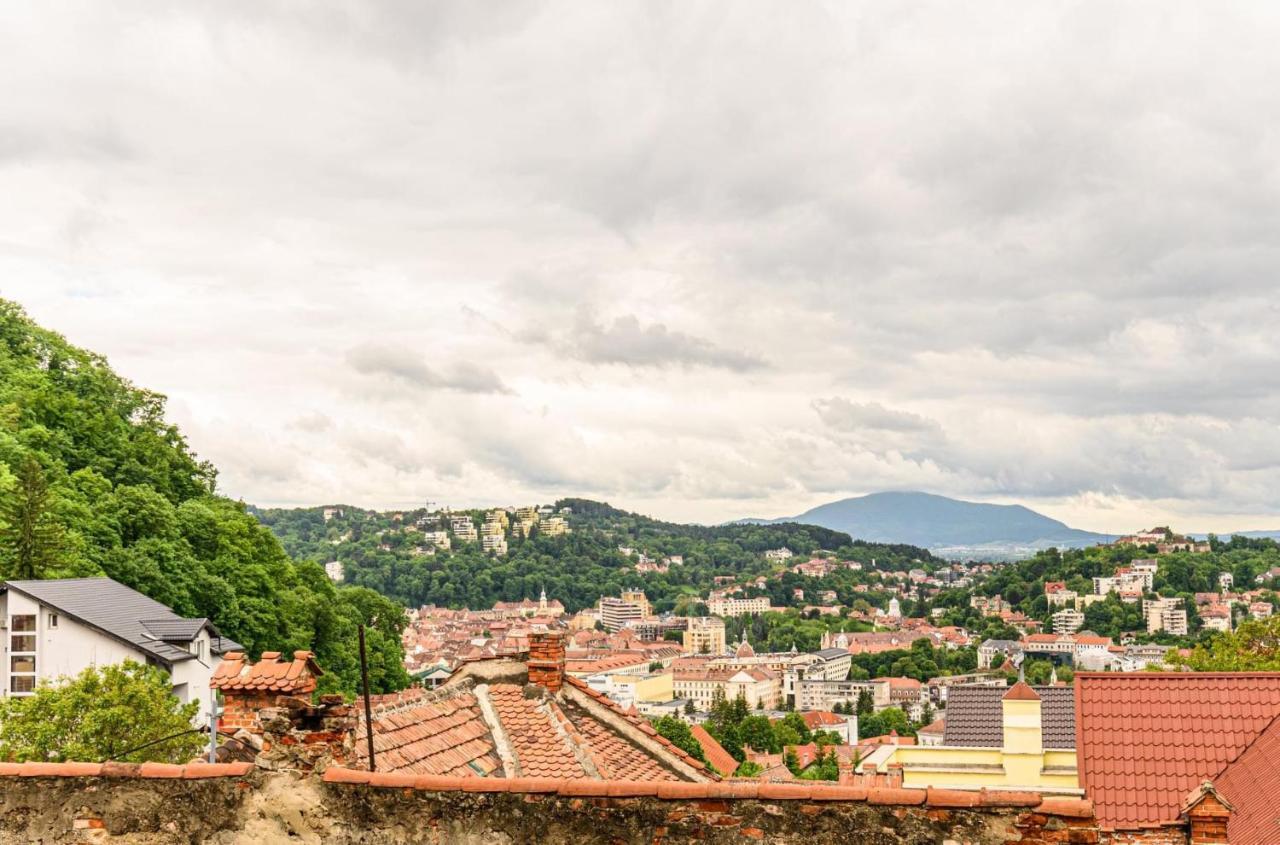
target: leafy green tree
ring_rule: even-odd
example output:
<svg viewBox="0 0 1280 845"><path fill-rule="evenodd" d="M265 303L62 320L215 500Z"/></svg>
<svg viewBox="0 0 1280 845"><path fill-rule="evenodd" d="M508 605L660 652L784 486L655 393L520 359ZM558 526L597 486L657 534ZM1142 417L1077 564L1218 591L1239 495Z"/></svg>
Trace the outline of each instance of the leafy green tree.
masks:
<svg viewBox="0 0 1280 845"><path fill-rule="evenodd" d="M1206 643L1198 644L1187 657L1172 657L1173 662L1178 662L1195 671L1280 671L1280 614L1263 620L1253 620L1242 623L1236 631L1219 633Z"/></svg>
<svg viewBox="0 0 1280 845"><path fill-rule="evenodd" d="M747 778L755 778L760 776L763 772L763 768L757 763L751 761L741 762L738 768L733 774L734 777Z"/></svg>
<svg viewBox="0 0 1280 845"><path fill-rule="evenodd" d="M783 757L783 763L791 772L794 776L799 776L801 772L798 757L793 747L788 747L785 751Z"/></svg>
<svg viewBox="0 0 1280 845"><path fill-rule="evenodd" d="M759 715L752 715L741 720L738 727L738 731L742 744L758 752L767 753L780 753L781 745L775 732L767 717Z"/></svg>
<svg viewBox="0 0 1280 845"><path fill-rule="evenodd" d="M64 546L63 530L55 519L51 507L51 495L43 467L33 456L27 455L19 465L14 488L0 504L0 557L9 578L19 580L45 577L59 566Z"/></svg>
<svg viewBox="0 0 1280 845"><path fill-rule="evenodd" d="M705 754L701 746L693 736L687 723L677 718L670 716L662 716L654 722L654 726L658 733L695 758L706 763Z"/></svg>
<svg viewBox="0 0 1280 845"><path fill-rule="evenodd" d="M797 738L795 744L808 744L812 739L812 733L799 713L790 712L777 725L790 728L795 734Z"/></svg>
<svg viewBox="0 0 1280 845"><path fill-rule="evenodd" d="M900 736L914 736L914 732L906 715L899 707L889 707L859 719L859 735L862 739L887 735L895 731Z"/></svg>
<svg viewBox="0 0 1280 845"><path fill-rule="evenodd" d="M184 762L199 754L207 742L207 734L192 732L192 720L199 707L198 701L182 704L172 695L170 677L160 669L128 661L121 664L87 668L76 677L60 684L41 684L33 696L0 699L0 759L23 761L101 761L106 760Z"/></svg>
<svg viewBox="0 0 1280 845"><path fill-rule="evenodd" d="M874 699L870 690L865 688L860 690L856 706L856 714L861 717L869 715L874 712Z"/></svg>

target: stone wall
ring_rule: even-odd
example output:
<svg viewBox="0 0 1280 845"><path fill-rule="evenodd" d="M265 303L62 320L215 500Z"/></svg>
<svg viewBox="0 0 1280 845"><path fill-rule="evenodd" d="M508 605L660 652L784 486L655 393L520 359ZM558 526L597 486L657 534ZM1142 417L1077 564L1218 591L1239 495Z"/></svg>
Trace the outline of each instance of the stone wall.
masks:
<svg viewBox="0 0 1280 845"><path fill-rule="evenodd" d="M1008 845L1012 843L1099 843L1088 801L1044 798L1028 793L959 793L948 790L865 789L804 784L714 783L665 783L414 777L331 768L323 778L291 772L270 772L250 766L46 764L0 765L0 843L87 843L261 845L313 843L409 845L496 845L535 842L545 845L721 845L762 842L812 845L857 842L869 845Z"/></svg>

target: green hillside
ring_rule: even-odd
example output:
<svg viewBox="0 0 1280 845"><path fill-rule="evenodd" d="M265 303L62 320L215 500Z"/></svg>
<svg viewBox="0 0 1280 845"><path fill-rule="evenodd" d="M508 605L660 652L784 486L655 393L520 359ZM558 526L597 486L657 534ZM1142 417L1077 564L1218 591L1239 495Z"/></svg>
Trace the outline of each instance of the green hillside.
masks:
<svg viewBox="0 0 1280 845"><path fill-rule="evenodd" d="M316 564L291 560L278 541L236 502L216 494L216 469L195 457L180 431L164 421L165 397L134 386L113 372L102 357L70 345L65 339L34 324L16 304L0 299L0 576L31 578L107 575L161 601L185 616L211 618L223 634L245 645L249 651L311 649L327 671L322 688L354 691L358 674L355 648L356 624L372 623L373 681L378 690L392 690L405 685L399 640L401 616L394 604L370 590L335 589Z"/></svg>
<svg viewBox="0 0 1280 845"><path fill-rule="evenodd" d="M665 522L585 499L563 499L554 503L554 510L566 509L571 534L554 537L509 538L509 555L496 557L484 553L478 544L453 542L453 549L424 556L418 522L427 531L442 527L422 509L391 514L344 507L327 522L321 508L254 510L296 558L343 562L346 582L369 587L412 607L432 603L443 606L481 608L503 601L537 598L542 588L572 611L591 605L602 595L616 595L623 587L642 587L658 610L686 610L713 585L716 576L748 577L774 572L779 566L766 561L762 552L784 546L801 555L824 548L849 559L874 560L879 568L905 569L923 562L938 563L927 551L912 546L856 543L846 534L814 526L793 524L700 526ZM635 573L636 555L624 555L618 547L628 547L655 559L679 555L684 561L663 573ZM790 589L777 582L775 604L790 604ZM483 521L483 510L469 512L478 527Z"/></svg>

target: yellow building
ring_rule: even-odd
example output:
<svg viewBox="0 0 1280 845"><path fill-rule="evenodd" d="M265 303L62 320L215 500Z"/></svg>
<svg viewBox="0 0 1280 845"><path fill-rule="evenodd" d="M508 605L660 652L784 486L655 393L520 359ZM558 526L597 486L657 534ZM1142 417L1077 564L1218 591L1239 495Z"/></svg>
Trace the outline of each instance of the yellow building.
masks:
<svg viewBox="0 0 1280 845"><path fill-rule="evenodd" d="M618 693L617 697L629 699L632 703L641 702L660 702L671 701L674 697L674 675L670 672L642 675L630 675L614 674L610 680Z"/></svg>
<svg viewBox="0 0 1280 845"><path fill-rule="evenodd" d="M998 747L938 746L898 746L887 756L874 762L876 769L886 771L889 765L901 766L904 787L913 788L935 787L958 789L1004 789L1027 790L1065 794L1083 794L1079 784L1075 750L1044 748L1041 696L1025 682L1019 682L1005 693L1001 701L1002 725L1002 744Z"/></svg>
<svg viewBox="0 0 1280 845"><path fill-rule="evenodd" d="M687 654L700 655L721 655L725 653L725 626L723 620L715 617L695 617L688 619L686 629L683 633L683 649Z"/></svg>

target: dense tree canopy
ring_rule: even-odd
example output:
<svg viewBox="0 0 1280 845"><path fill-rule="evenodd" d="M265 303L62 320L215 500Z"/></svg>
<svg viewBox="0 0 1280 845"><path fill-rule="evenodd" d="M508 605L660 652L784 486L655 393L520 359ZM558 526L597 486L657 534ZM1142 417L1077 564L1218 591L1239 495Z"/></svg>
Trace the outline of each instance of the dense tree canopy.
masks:
<svg viewBox="0 0 1280 845"><path fill-rule="evenodd" d="M0 577L109 576L172 607L179 615L209 617L223 634L243 644L250 651L311 649L326 670L321 689L353 691L356 686L355 625L371 624L372 682L376 690L394 690L408 683L401 664L399 633L404 624L402 609L372 592L335 588L316 564L292 561L275 538L238 503L215 494L215 469L195 457L181 433L164 419L164 397L136 387L113 372L102 357L69 345L62 337L34 325L16 305L0 299Z"/></svg>
<svg viewBox="0 0 1280 845"><path fill-rule="evenodd" d="M642 587L657 610L695 614L717 576L730 576L739 581L759 575L776 574L781 565L764 560L763 551L785 546L800 555L825 549L847 559L876 560L877 568L905 569L922 560L937 563L927 551L913 547L854 543L848 535L813 526L796 524L699 526L663 522L581 498L556 501L555 508L568 508L572 533L562 536L509 537L509 555L497 557L484 553L477 543L454 541L452 550L422 555L423 540L416 523L428 514L423 508L392 515L347 507L326 522L322 508L255 510L295 558L342 562L347 583L366 586L409 606L489 607L495 602L537 597L542 589L573 611L593 605L601 595L617 595L623 588ZM791 582L805 580L812 589L825 588L821 582L785 572L765 590L749 590L746 595L767 594L775 606L793 605ZM636 556L623 554L618 547L630 548L656 559L678 555L684 561L663 572L635 573ZM850 601L855 577L867 581L867 575L852 573L844 581ZM470 514L478 524L484 513L476 510ZM441 527L432 521L427 530Z"/></svg>
<svg viewBox="0 0 1280 845"><path fill-rule="evenodd" d="M0 698L0 760L29 761L74 761L187 762L208 743L207 735L193 731L191 721L199 707L198 701L182 704L172 694L168 676L159 669L130 661L121 664L88 668L75 678L58 685L42 684L33 696Z"/></svg>

